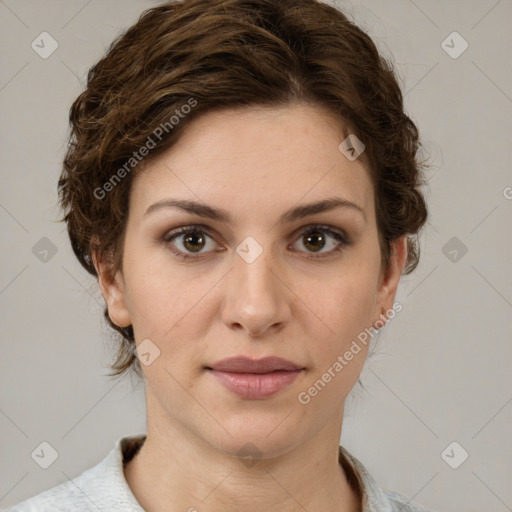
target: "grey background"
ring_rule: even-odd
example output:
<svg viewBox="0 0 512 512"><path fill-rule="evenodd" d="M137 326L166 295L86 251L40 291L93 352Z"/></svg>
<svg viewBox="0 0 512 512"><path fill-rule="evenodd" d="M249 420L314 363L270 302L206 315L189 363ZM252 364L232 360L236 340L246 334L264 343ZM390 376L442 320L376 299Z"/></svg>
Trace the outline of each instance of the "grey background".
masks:
<svg viewBox="0 0 512 512"><path fill-rule="evenodd" d="M357 389L350 404L342 435L342 443L367 466L382 487L399 491L432 508L451 512L512 511L512 376L512 328L511 225L512 201L511 142L512 126L512 2L508 0L441 1L399 0L393 1L366 0L339 3L374 39L383 53L392 58L403 81L407 111L417 123L433 163L426 192L431 217L421 239L422 259L416 272L402 280L397 298L404 308L381 334L379 355L369 361L363 375L366 391ZM155 2L139 0L45 0L0 0L2 64L0 72L1 131L0 220L2 239L0 270L1 346L0 369L0 506L7 506L74 477L103 458L121 435L145 431L144 387L125 377L116 381L104 377L113 354L102 315L103 302L97 286L74 259L56 204L56 185L64 152L69 105L82 89L85 73L103 54L113 38ZM42 31L48 31L60 46L48 59L42 59L30 46ZM30 454L45 440L58 451L58 459L46 470L35 463ZM469 453L469 458L454 470L440 456L444 449L455 440ZM440 44L455 30L470 44L457 59L450 57ZM49 252L45 262L36 257L43 237L50 239L57 252ZM448 454L455 463L461 453L459 448ZM447 40L456 52L461 44Z"/></svg>

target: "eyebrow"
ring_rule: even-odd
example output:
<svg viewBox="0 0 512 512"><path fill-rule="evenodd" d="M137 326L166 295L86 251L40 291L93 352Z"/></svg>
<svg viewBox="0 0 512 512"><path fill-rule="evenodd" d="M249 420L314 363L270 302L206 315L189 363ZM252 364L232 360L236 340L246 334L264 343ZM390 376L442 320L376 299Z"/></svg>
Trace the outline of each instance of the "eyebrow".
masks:
<svg viewBox="0 0 512 512"><path fill-rule="evenodd" d="M190 200L181 200L168 198L157 202L148 207L143 217L160 210L167 208L178 208L202 217L231 224L232 220L230 214L225 210L194 201ZM366 223L367 219L363 208L348 200L334 197L320 201L294 207L280 216L278 223L291 222L308 216L325 212L338 208L345 208L354 210L360 212Z"/></svg>

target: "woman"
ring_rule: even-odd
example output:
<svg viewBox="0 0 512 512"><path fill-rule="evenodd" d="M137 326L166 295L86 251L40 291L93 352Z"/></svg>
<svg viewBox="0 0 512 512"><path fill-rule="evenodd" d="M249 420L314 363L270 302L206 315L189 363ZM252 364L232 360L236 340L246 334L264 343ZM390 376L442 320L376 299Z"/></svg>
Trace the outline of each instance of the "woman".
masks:
<svg viewBox="0 0 512 512"><path fill-rule="evenodd" d="M71 107L72 134L58 189L73 249L83 267L98 279L106 304L105 317L121 338L113 375L134 371L146 382L147 433L122 437L105 459L73 480L31 498L10 510L268 511L426 511L404 496L380 489L361 463L339 445L345 400L363 368L369 340L402 305L393 301L401 275L412 271L418 263L417 235L428 215L419 187L422 183L418 130L404 112L402 96L391 66L379 54L370 38L336 9L312 0L188 0L167 3L146 11L89 72L87 87Z"/></svg>

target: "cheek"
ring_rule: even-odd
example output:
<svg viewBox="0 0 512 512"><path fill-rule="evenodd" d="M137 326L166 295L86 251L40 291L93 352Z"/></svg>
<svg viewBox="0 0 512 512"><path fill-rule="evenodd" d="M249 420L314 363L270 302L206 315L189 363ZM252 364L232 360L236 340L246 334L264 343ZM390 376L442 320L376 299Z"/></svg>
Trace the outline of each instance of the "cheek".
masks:
<svg viewBox="0 0 512 512"><path fill-rule="evenodd" d="M127 295L127 304L135 331L141 337L160 337L171 328L177 320L179 294L175 292L176 284L163 279L152 271L148 271L142 268L132 268L130 286Z"/></svg>
<svg viewBox="0 0 512 512"><path fill-rule="evenodd" d="M149 261L148 255L139 257L134 251L131 257L126 259L126 273L128 280L126 299L137 343L148 338L157 345L162 357L159 362L166 361L166 366L171 362L174 367L187 367L184 363L199 360L204 348L204 342L209 326L214 320L213 316L215 312L211 302L213 294L211 292L218 278L197 275L175 266L171 266L165 255ZM202 343L201 348L197 346Z"/></svg>
<svg viewBox="0 0 512 512"><path fill-rule="evenodd" d="M375 298L375 291L372 280L348 279L342 284L330 288L328 293L318 297L317 310L323 313L322 318L330 329L324 329L322 335L316 337L313 355L313 364L311 374L301 389L302 393L298 398L301 404L311 403L319 418L324 418L339 408L356 382L363 368L369 348L371 323ZM310 338L314 341L316 333L310 332Z"/></svg>
<svg viewBox="0 0 512 512"><path fill-rule="evenodd" d="M321 326L322 332L318 333L321 339L328 337L332 342L328 344L333 346L333 350L341 349L362 331L370 326L373 318L376 298L377 276L376 272L365 267L362 263L359 269L351 269L334 276L327 280L324 287L317 293L309 296L308 307L322 321L315 324Z"/></svg>
<svg viewBox="0 0 512 512"><path fill-rule="evenodd" d="M161 336L174 325L179 318L184 315L182 311L193 298L195 288L183 278L185 274L171 265L169 257L162 251L153 247L146 247L135 239L135 234L126 241L126 255L123 265L127 282L126 295L126 305L130 312L134 328L140 331L144 337Z"/></svg>
<svg viewBox="0 0 512 512"><path fill-rule="evenodd" d="M376 285L378 277L377 271L371 269L371 264L361 262L358 269L352 267L332 278L329 286L324 287L324 293L316 295L314 307L321 315L323 321L330 329L323 328L321 335L317 336L314 332L310 333L311 340L316 339L312 372L305 387L306 399L314 400L318 407L333 411L340 405L356 382L363 368L371 339L371 328L375 304Z"/></svg>

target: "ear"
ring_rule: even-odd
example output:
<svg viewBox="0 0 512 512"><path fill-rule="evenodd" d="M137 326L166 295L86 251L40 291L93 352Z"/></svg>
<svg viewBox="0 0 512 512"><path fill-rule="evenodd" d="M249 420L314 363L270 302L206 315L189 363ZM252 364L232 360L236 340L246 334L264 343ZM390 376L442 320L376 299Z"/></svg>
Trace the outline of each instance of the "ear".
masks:
<svg viewBox="0 0 512 512"><path fill-rule="evenodd" d="M93 261L98 277L99 283L102 293L104 299L107 304L108 312L110 318L112 322L120 327L126 327L132 324L126 302L125 285L121 269L112 276L112 263L111 258L100 258L96 250L92 250L92 257Z"/></svg>
<svg viewBox="0 0 512 512"><path fill-rule="evenodd" d="M382 270L380 277L379 284L376 296L376 304L374 314L373 323L374 329L382 328L383 324L387 321L386 313L392 308L401 275L407 259L407 234L391 242L391 251L390 260L388 266ZM376 327L376 322L379 327Z"/></svg>

